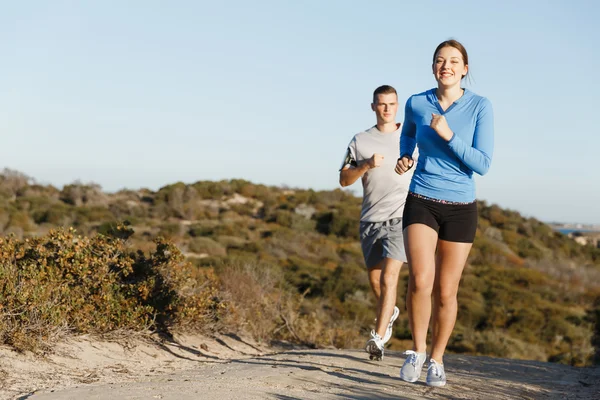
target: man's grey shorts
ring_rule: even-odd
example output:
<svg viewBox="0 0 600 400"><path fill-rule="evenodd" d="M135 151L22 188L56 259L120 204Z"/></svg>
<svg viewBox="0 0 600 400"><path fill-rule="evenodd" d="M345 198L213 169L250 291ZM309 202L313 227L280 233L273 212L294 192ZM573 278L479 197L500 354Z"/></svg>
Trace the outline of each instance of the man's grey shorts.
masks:
<svg viewBox="0 0 600 400"><path fill-rule="evenodd" d="M379 263L385 258L389 258L403 262L407 261L403 238L402 225L402 218L396 218L382 222L360 222L360 237L362 250L367 268L371 269Z"/></svg>

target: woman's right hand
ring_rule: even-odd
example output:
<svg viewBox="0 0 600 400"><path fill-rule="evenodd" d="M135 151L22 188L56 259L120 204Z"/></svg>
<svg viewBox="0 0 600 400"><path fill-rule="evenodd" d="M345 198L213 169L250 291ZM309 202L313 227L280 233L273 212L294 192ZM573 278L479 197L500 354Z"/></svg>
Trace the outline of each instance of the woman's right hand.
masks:
<svg viewBox="0 0 600 400"><path fill-rule="evenodd" d="M402 156L404 157L398 159L395 169L395 172L401 175L403 174L412 168L414 164L414 160L411 157L407 156Z"/></svg>

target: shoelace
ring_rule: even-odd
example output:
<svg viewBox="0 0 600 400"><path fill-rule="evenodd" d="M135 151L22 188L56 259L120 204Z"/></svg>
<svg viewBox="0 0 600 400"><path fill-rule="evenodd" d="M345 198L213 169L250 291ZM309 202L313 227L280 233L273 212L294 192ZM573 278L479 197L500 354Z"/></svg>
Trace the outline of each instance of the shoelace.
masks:
<svg viewBox="0 0 600 400"><path fill-rule="evenodd" d="M414 351L410 350L408 350L404 352L404 355L407 355L408 357L406 361L407 362L413 365L414 368L416 368L416 364L418 360L418 353Z"/></svg>
<svg viewBox="0 0 600 400"><path fill-rule="evenodd" d="M378 335L375 331L376 330L372 330L371 332L371 336L372 338L380 341L382 340L381 336Z"/></svg>
<svg viewBox="0 0 600 400"><path fill-rule="evenodd" d="M374 331L376 330L372 330L371 333L371 341L373 341L373 342L378 349L382 350L384 346L383 339Z"/></svg>
<svg viewBox="0 0 600 400"><path fill-rule="evenodd" d="M438 369L439 364L434 360L432 359L430 360L429 369L433 370L432 371L433 375L437 377L441 377L441 372L439 368Z"/></svg>

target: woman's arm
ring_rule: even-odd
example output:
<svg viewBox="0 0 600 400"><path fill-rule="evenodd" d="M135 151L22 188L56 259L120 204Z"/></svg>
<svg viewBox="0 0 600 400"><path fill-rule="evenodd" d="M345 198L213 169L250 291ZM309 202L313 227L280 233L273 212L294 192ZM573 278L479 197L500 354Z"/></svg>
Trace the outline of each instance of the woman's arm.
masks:
<svg viewBox="0 0 600 400"><path fill-rule="evenodd" d="M480 175L486 174L490 168L493 151L494 143L493 112L492 106L488 99L483 99L483 104L478 113L473 140L472 146L468 144L456 135L453 136L448 143L449 147L460 160L469 168Z"/></svg>
<svg viewBox="0 0 600 400"><path fill-rule="evenodd" d="M400 148L399 157L402 157L406 155L410 156L412 158L413 153L416 146L416 125L414 121L412 109L412 96L407 101L405 107L404 124L403 122L402 129L400 139Z"/></svg>

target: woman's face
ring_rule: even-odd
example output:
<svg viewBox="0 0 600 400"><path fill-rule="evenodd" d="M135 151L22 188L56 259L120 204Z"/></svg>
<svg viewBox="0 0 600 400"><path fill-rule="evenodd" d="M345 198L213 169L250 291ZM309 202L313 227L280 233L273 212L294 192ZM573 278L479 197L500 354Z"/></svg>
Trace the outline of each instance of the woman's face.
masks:
<svg viewBox="0 0 600 400"><path fill-rule="evenodd" d="M461 52L455 48L450 46L446 46L439 50L435 57L433 65L433 73L435 78L439 85L446 86L453 86L460 83L461 79L468 73L468 65L465 65Z"/></svg>

